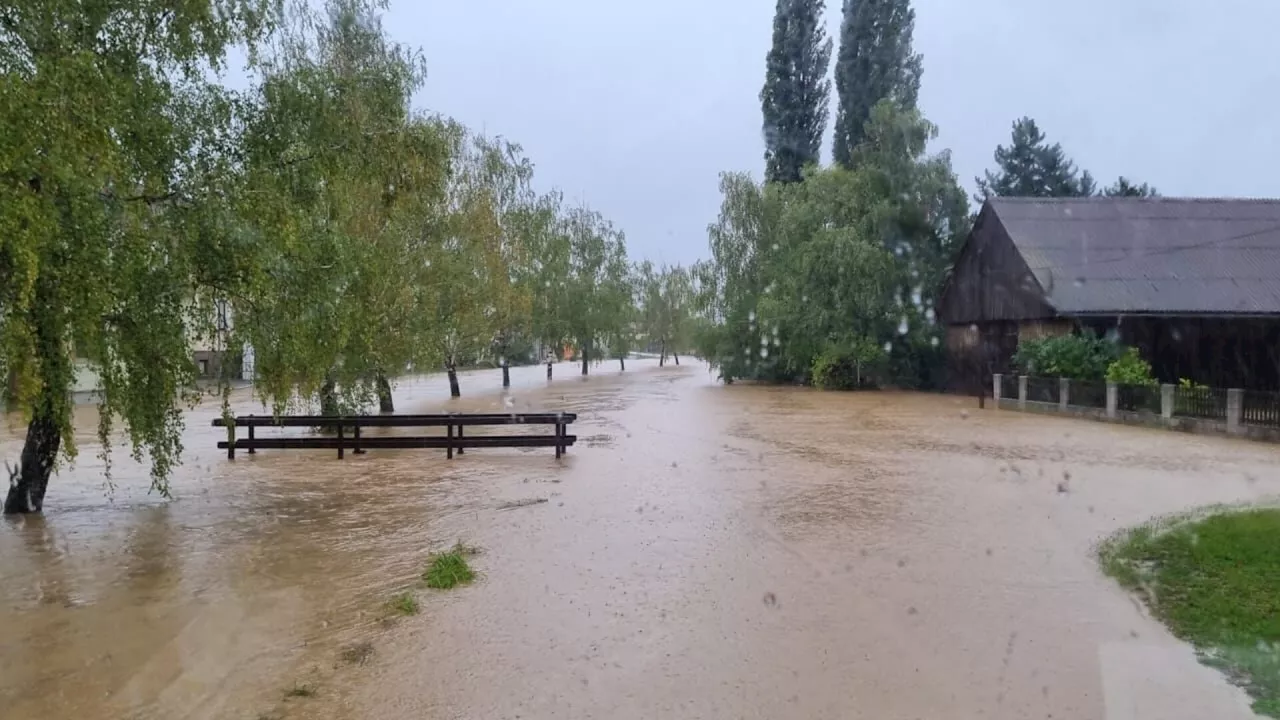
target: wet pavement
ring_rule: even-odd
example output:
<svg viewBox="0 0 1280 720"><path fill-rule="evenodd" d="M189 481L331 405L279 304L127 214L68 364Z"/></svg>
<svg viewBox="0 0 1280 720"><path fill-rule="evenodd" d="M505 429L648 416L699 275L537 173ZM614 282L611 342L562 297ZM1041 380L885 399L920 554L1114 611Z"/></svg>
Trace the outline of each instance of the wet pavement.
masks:
<svg viewBox="0 0 1280 720"><path fill-rule="evenodd" d="M399 410L574 410L579 444L559 463L550 451L474 451L448 462L439 451L378 451L339 462L331 453L267 452L229 462L215 449L214 406L192 411L172 503L146 493L145 470L117 452L115 492L105 493L92 439L93 409L81 408L82 458L51 483L46 516L0 522L0 715L7 718L924 718L1246 718L1249 702L1099 572L1092 549L1107 534L1158 515L1216 502L1272 499L1280 495L1280 447L978 408L969 398L891 393L846 394L715 384L703 366L657 367L633 361L624 375L609 363L584 381L566 364L548 387L541 367L514 369L510 396L497 393L498 371L464 374L462 401L449 401L443 377L397 387ZM389 621L385 602L416 582L430 554L459 540L479 547L477 584L447 592L416 588L421 614ZM13 457L21 438L0 440L0 456ZM240 412L253 410L244 393L235 398Z"/></svg>

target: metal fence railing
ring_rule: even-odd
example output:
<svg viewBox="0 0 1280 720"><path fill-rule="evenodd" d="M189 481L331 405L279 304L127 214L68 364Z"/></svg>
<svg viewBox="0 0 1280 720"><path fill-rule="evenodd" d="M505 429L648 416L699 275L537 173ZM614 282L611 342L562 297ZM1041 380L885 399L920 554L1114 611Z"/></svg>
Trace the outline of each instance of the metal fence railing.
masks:
<svg viewBox="0 0 1280 720"><path fill-rule="evenodd" d="M1233 424L1280 429L1280 392L1248 390L1179 385L1116 385L1115 411L1159 415L1169 411L1171 416L1223 422L1230 428ZM1067 405L1080 408L1108 409L1108 381L1073 380L1067 382ZM1058 406L1063 382L1058 378L1026 376L1025 381L1025 401ZM1020 397L1020 378L1016 376L1002 376L1001 399L1015 400ZM1165 407L1166 396L1171 402L1171 407Z"/></svg>
<svg viewBox="0 0 1280 720"><path fill-rule="evenodd" d="M1094 408L1107 408L1107 383L1103 381L1092 381L1072 380L1069 385L1068 400L1070 405Z"/></svg>
<svg viewBox="0 0 1280 720"><path fill-rule="evenodd" d="M1174 416L1199 418L1225 421L1227 416L1227 390L1220 388L1198 387L1189 387L1177 386L1174 390Z"/></svg>
<svg viewBox="0 0 1280 720"><path fill-rule="evenodd" d="M1159 386L1153 385L1117 385L1117 409L1122 411L1135 412L1147 412L1158 414L1162 413L1162 405L1161 392Z"/></svg>
<svg viewBox="0 0 1280 720"><path fill-rule="evenodd" d="M1280 427L1280 393L1245 390L1242 395L1242 422L1246 424L1276 427Z"/></svg>
<svg viewBox="0 0 1280 720"><path fill-rule="evenodd" d="M1026 398L1029 402L1052 403L1058 403L1060 399L1060 382L1059 378L1028 377Z"/></svg>

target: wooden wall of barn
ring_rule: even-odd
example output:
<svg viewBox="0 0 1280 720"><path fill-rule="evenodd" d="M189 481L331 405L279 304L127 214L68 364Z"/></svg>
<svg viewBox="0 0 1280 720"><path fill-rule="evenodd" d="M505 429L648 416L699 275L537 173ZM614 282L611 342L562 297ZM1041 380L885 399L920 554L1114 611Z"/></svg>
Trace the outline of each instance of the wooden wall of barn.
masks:
<svg viewBox="0 0 1280 720"><path fill-rule="evenodd" d="M947 326L946 338L948 390L973 394L983 389L992 372L1008 372L1010 359L1021 335L1050 334L1070 329L1070 322L1063 322L1043 300L1038 283L989 205L984 206L958 257L939 302L938 316Z"/></svg>
<svg viewBox="0 0 1280 720"><path fill-rule="evenodd" d="M1080 319L1081 324L1102 336L1114 337L1124 345L1137 347L1143 358L1149 362L1157 379L1165 383L1175 383L1184 378L1200 384L1216 387L1234 387L1252 390L1280 391L1280 318L1264 317L1187 317L1128 316Z"/></svg>
<svg viewBox="0 0 1280 720"><path fill-rule="evenodd" d="M950 325L1009 320L1029 320L1055 317L1056 313L1042 298L1041 289L1030 270L989 205L985 205L953 268L939 302L939 316L942 322Z"/></svg>

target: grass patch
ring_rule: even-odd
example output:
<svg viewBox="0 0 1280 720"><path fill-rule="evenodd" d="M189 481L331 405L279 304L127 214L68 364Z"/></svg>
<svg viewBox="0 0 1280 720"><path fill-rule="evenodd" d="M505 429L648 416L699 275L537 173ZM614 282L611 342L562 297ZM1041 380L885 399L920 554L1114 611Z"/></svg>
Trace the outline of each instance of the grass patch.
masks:
<svg viewBox="0 0 1280 720"><path fill-rule="evenodd" d="M408 616L418 614L420 608L416 597L410 592L404 592L393 598L388 604L391 610L399 614Z"/></svg>
<svg viewBox="0 0 1280 720"><path fill-rule="evenodd" d="M467 562L466 557L477 554L478 550L472 547L465 546L460 542L447 552L434 555L423 577L428 587L438 589L450 589L460 585L465 585L471 583L476 575Z"/></svg>
<svg viewBox="0 0 1280 720"><path fill-rule="evenodd" d="M1256 713L1280 718L1280 508L1222 512L1204 517L1185 516L1135 528L1106 541L1099 550L1104 571L1145 600L1154 615L1168 625L1175 635L1192 643L1205 663L1220 669L1252 696Z"/></svg>

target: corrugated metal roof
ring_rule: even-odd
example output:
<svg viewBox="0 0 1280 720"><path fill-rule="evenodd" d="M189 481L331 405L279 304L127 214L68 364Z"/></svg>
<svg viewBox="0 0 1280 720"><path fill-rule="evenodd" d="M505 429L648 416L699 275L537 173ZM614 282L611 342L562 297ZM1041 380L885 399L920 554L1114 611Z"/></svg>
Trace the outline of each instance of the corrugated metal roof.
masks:
<svg viewBox="0 0 1280 720"><path fill-rule="evenodd" d="M1063 314L1155 313L1160 314L1280 314L1280 200L1145 198L992 198L992 208L1043 289L1047 301Z"/></svg>

